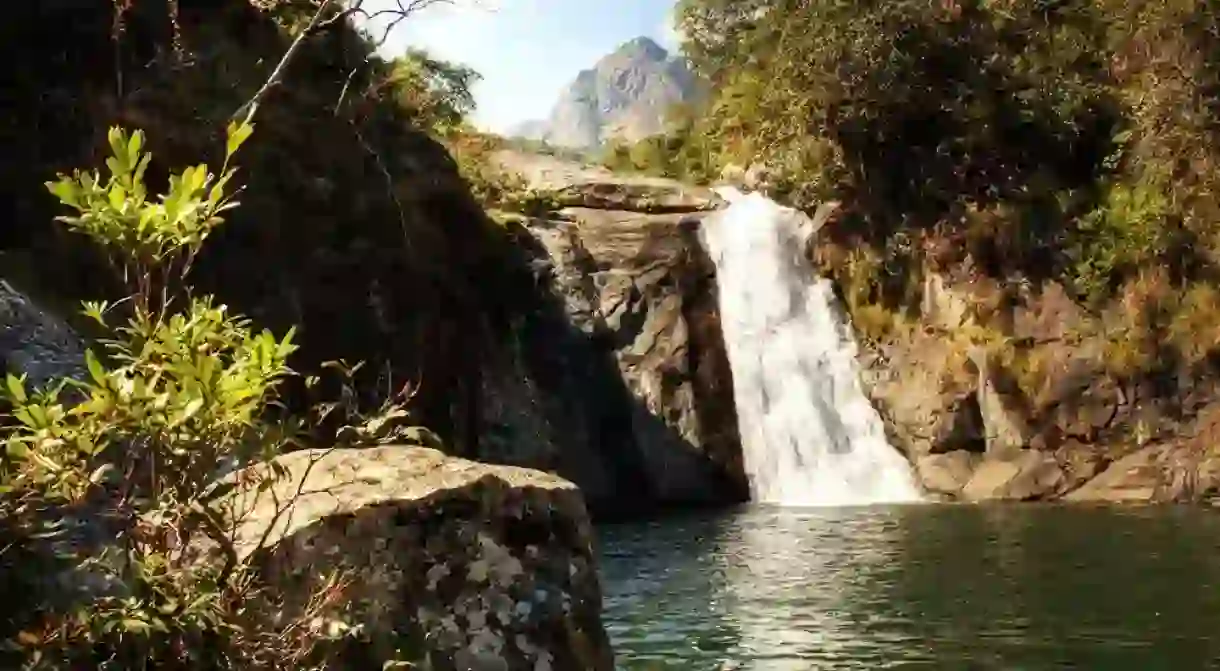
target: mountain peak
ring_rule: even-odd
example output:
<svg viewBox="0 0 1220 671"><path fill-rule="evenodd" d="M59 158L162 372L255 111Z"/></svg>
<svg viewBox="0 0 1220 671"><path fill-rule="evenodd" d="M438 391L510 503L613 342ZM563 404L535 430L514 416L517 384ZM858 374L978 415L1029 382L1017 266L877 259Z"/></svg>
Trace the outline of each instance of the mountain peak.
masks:
<svg viewBox="0 0 1220 671"><path fill-rule="evenodd" d="M644 56L649 60L661 61L666 60L669 56L669 52L652 39L645 36L641 36L633 39L620 45L613 54L618 55L640 55Z"/></svg>
<svg viewBox="0 0 1220 671"><path fill-rule="evenodd" d="M558 100L545 124L528 124L512 130L516 136L539 137L556 146L587 149L594 148L611 139L621 139L632 142L664 131L667 111L674 105L691 101L699 92L699 85L683 58L671 58L669 52L649 37L641 36L623 43L613 52L602 58L589 69L580 71Z"/></svg>

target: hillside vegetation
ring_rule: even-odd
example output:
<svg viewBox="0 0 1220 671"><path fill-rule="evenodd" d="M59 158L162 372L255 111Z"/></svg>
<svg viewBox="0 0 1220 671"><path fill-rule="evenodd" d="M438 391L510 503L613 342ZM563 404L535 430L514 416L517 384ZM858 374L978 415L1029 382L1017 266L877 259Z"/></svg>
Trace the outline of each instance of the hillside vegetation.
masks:
<svg viewBox="0 0 1220 671"><path fill-rule="evenodd" d="M612 153L610 164L691 179L715 180L725 168L763 164L772 193L803 208L831 199L842 202L842 215L820 257L847 287L879 334L888 331L918 299L922 272L950 268L974 278L989 278L1013 289L1016 279L1060 282L1092 311L1111 341L1114 372L1129 375L1205 363L1220 342L1216 267L1220 259L1220 5L1202 0L1151 3L1126 0L969 0L842 3L828 0L681 0L678 11L687 54L696 73L712 83L712 99L670 133Z"/></svg>

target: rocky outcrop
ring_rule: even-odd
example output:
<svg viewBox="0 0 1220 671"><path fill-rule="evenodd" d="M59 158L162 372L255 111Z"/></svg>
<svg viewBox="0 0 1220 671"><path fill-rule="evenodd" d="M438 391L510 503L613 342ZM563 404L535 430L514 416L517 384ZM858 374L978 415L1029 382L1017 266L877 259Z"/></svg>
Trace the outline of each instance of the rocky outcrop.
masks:
<svg viewBox="0 0 1220 671"><path fill-rule="evenodd" d="M700 219L720 203L713 193L664 180L627 180L586 174L584 181L563 180L542 184L569 206L549 218L517 219L508 224L534 271L541 302L515 335L517 355L500 366L520 372L494 376L505 384L488 386L483 406L490 411L488 433L505 436L502 449L489 445L481 457L555 470L578 483L597 512L614 514L643 505L687 504L742 500L748 489L742 466L732 395L732 379L719 328L714 268L699 242ZM506 437L529 434L541 438L530 443ZM509 444L525 445L528 453L507 450ZM518 401L532 397L530 408Z"/></svg>
<svg viewBox="0 0 1220 671"><path fill-rule="evenodd" d="M388 446L368 449L299 451L277 458L280 474L269 479L273 486L236 490L221 506L238 524L234 537L237 554L272 585L283 618L299 614L324 579L338 569L352 578L349 589L324 617L337 617L359 628L362 644L346 651L339 668L382 668L388 660L427 661L427 669L537 671L569 669L612 670L613 656L600 620L601 598L593 551L593 536L579 490L569 482L547 473L505 466L489 466L446 456L432 449ZM234 482L269 480L263 472L238 474Z"/></svg>
<svg viewBox="0 0 1220 671"><path fill-rule="evenodd" d="M686 185L666 179L641 177L637 178L612 178L574 184L562 187L555 192L554 199L560 206L601 210L623 211L637 213L684 213L709 211L721 208L727 204L717 195L708 189Z"/></svg>
<svg viewBox="0 0 1220 671"><path fill-rule="evenodd" d="M1029 444L1033 436L1028 409L1021 391L1000 365L995 362L990 354L976 347L970 353L971 363L978 372L976 387L976 397L983 428L987 456L994 460L1015 460Z"/></svg>
<svg viewBox="0 0 1220 671"><path fill-rule="evenodd" d="M1015 500L1029 500L1051 498L1058 492L1065 479L1063 472L1053 455L1042 451L1026 449L1015 453L981 461L961 490L961 498L971 501L998 499Z"/></svg>
<svg viewBox="0 0 1220 671"><path fill-rule="evenodd" d="M1016 299L1003 308L995 282L930 273L924 276L919 324L905 337L871 345L867 374L874 402L886 420L894 441L912 461L917 476L931 496L972 501L991 500L1167 501L1210 500L1216 487L1215 472L1220 466L1207 439L1216 419L1207 410L1215 405L1205 388L1195 388L1188 404L1182 391L1169 393L1146 384L1122 384L1107 372L1101 338L1080 336L1090 328L1085 311L1053 282L1038 289L1018 285Z"/></svg>
<svg viewBox="0 0 1220 671"><path fill-rule="evenodd" d="M1144 502L1191 501L1215 504L1220 502L1220 403L1214 402L1201 410L1182 430L1181 434L1172 439L1154 443L1134 450L1116 459L1098 475L1067 496L1071 501Z"/></svg>
<svg viewBox="0 0 1220 671"><path fill-rule="evenodd" d="M909 341L881 346L879 355L865 361L865 381L874 402L887 421L894 442L914 462L925 456L959 450L982 453L985 449L985 432L975 385L977 378L969 374L964 360L948 340L918 331Z"/></svg>
<svg viewBox="0 0 1220 671"><path fill-rule="evenodd" d="M956 450L941 454L931 454L919 457L914 462L915 472L927 492L935 495L956 498L961 496L965 487L969 483L982 456L965 450Z"/></svg>

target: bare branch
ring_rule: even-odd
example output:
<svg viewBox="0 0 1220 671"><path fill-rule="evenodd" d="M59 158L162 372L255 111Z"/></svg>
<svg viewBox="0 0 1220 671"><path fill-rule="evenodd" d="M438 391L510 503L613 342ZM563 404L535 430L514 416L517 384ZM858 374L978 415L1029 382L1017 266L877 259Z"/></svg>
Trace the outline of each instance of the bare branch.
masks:
<svg viewBox="0 0 1220 671"><path fill-rule="evenodd" d="M253 119L262 101L274 86L280 82L287 67L302 45L315 31L323 16L336 4L337 0L324 0L307 25L294 40L282 57L270 76L251 99L244 104L232 115L234 119L242 118L243 123L249 124Z"/></svg>
<svg viewBox="0 0 1220 671"><path fill-rule="evenodd" d="M343 25L350 19L359 16L371 30L379 20L386 20L379 39L373 40L374 51L384 45L393 29L410 17L419 12L435 6L456 4L456 0L386 0L394 6L370 11L364 7L369 0L349 0L346 8L327 16L336 7L341 4L341 0L323 0L305 28L297 35L268 78L252 98L234 112L232 118L241 118L244 123L251 123L261 103L273 88L280 83L287 67L305 41L315 35L339 25ZM354 68L349 75L335 107L337 110L356 71Z"/></svg>

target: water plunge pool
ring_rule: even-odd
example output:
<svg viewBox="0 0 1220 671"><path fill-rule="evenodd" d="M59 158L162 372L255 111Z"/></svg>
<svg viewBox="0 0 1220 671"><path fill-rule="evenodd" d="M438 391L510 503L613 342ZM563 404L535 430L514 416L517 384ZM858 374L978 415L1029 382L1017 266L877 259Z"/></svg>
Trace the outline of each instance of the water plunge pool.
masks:
<svg viewBox="0 0 1220 671"><path fill-rule="evenodd" d="M621 669L759 670L990 669L1097 669L1131 671L1204 669L1220 658L1220 517L1211 511L1185 507L1110 508L1044 505L908 505L811 509L755 507L599 527L605 619Z"/></svg>

